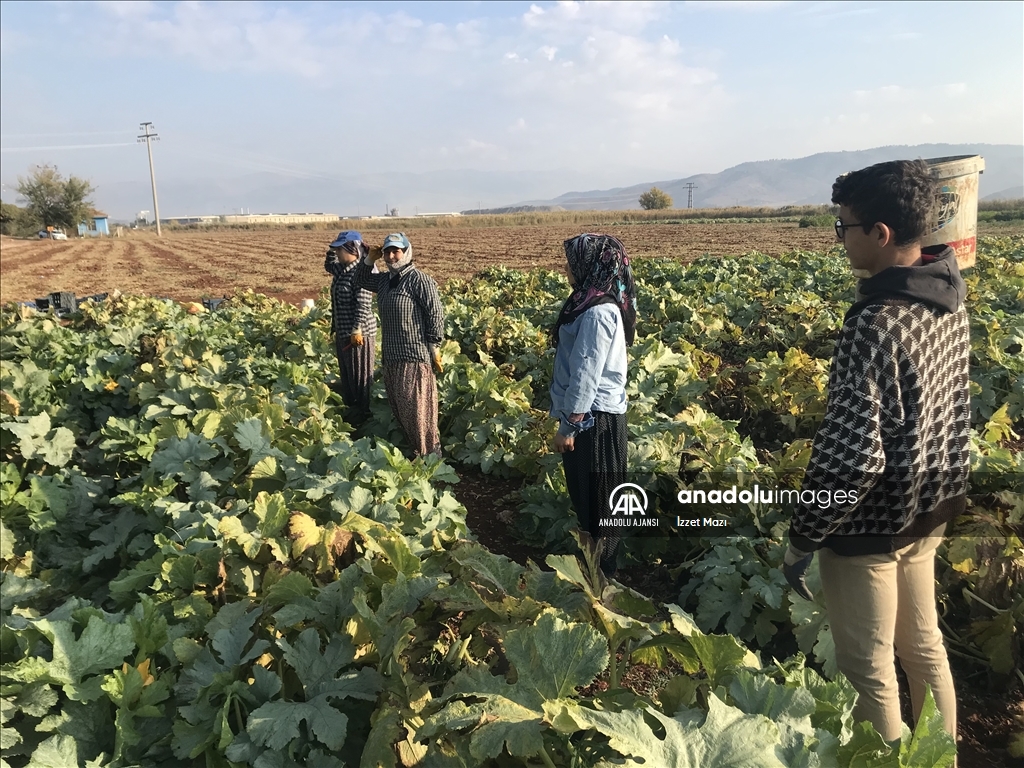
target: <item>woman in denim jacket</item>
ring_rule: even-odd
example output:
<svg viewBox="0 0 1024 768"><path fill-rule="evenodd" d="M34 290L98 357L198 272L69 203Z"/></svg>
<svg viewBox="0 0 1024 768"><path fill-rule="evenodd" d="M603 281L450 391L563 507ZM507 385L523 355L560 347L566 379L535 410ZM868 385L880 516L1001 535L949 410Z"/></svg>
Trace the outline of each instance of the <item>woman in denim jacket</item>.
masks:
<svg viewBox="0 0 1024 768"><path fill-rule="evenodd" d="M628 256L621 242L611 235L583 234L564 242L568 272L573 291L563 306L552 332L552 342L557 349L550 392L552 404L550 414L560 421L553 446L562 457L569 494L581 529L602 544L601 568L608 576L615 573L617 549L620 537L610 532L603 536L599 518L609 513L608 499L612 489L625 480L627 448L626 397L627 362L626 347L635 341L636 291Z"/></svg>

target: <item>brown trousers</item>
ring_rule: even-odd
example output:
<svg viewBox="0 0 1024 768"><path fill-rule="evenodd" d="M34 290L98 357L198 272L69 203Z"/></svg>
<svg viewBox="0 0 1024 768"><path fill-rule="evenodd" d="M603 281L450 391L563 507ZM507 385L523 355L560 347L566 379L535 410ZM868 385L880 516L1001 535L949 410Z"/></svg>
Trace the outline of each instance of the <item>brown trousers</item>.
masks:
<svg viewBox="0 0 1024 768"><path fill-rule="evenodd" d="M441 456L438 426L438 396L435 376L429 363L386 363L382 366L385 386L390 406L416 456L424 456L431 453Z"/></svg>
<svg viewBox="0 0 1024 768"><path fill-rule="evenodd" d="M935 554L945 527L941 526L930 535L905 548L892 553L847 557L822 548L819 562L822 585L836 650L838 667L860 694L854 712L856 720L868 720L885 739L891 741L901 736L902 726L895 661L897 656L908 679L915 720L919 717L925 696L925 686L929 685L947 731L956 737L956 695L937 616L934 571Z"/></svg>

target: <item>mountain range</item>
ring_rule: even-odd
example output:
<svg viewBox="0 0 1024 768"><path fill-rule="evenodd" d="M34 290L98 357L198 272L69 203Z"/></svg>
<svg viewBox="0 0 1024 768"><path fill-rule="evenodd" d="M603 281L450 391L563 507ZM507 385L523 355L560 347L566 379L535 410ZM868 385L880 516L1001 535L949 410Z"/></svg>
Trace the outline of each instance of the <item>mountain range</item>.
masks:
<svg viewBox="0 0 1024 768"><path fill-rule="evenodd" d="M828 202L832 183L839 174L889 159L981 154L987 165L980 181L981 196L1022 197L1024 192L1024 145L962 144L930 144L910 146L893 146L857 151L821 153L802 158L746 162L716 173L644 182L620 188L570 192L547 198L572 183L587 183L586 172L445 170L422 173L388 173L348 175L330 173L294 175L266 172L223 178L184 178L158 174L161 218L227 214L244 210L255 213L322 212L343 215L382 215L395 206L402 215L530 206L560 207L566 209L637 209L639 194L656 185L673 197L676 208L687 206L687 184L693 184L693 207L774 206ZM116 220L131 221L137 212L153 207L148 177L134 180L99 184L93 197L95 204Z"/></svg>
<svg viewBox="0 0 1024 768"><path fill-rule="evenodd" d="M676 208L688 207L688 185L692 184L693 207L770 206L829 203L833 180L843 173L890 160L922 158L928 159L965 155L982 155L987 165L979 181L980 198L1003 199L1024 197L1024 145L964 144L927 144L910 146L887 146L865 150L821 153L802 158L746 162L714 174L700 174L684 178L647 182L621 188L566 193L554 198L523 201L516 205L550 206L573 210L614 210L637 209L639 195L654 186L672 196Z"/></svg>

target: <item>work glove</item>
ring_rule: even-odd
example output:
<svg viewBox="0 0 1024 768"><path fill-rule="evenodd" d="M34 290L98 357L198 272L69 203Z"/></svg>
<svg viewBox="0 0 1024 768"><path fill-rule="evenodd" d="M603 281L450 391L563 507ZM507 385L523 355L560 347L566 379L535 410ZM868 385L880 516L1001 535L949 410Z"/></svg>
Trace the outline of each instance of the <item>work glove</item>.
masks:
<svg viewBox="0 0 1024 768"><path fill-rule="evenodd" d="M808 553L789 545L784 557L782 571L788 583L799 596L808 601L813 600L813 595L806 584L806 573L810 566L814 556L813 552Z"/></svg>
<svg viewBox="0 0 1024 768"><path fill-rule="evenodd" d="M443 372L443 366L439 349L435 347L432 350L432 363L434 371L440 376Z"/></svg>
<svg viewBox="0 0 1024 768"><path fill-rule="evenodd" d="M362 261L368 266L374 266L376 262L382 255L382 250L378 247L368 247L364 244L360 244L363 256Z"/></svg>
<svg viewBox="0 0 1024 768"><path fill-rule="evenodd" d="M358 347L362 347L364 343L364 339L362 334L360 330L357 330L351 334L350 338L350 342L352 346Z"/></svg>

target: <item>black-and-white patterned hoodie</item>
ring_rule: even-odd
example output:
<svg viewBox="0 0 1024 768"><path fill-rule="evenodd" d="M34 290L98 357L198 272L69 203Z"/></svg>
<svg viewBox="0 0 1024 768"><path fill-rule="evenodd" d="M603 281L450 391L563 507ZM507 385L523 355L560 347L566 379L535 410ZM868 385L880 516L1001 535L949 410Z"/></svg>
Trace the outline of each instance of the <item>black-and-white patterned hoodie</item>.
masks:
<svg viewBox="0 0 1024 768"><path fill-rule="evenodd" d="M846 314L832 361L826 415L816 434L801 494L791 525L791 545L806 552L825 546L842 555L874 554L902 549L960 514L965 509L969 456L969 325L964 303L966 289L952 249L944 245L923 249L925 263L915 267L891 267L860 283L862 297Z"/></svg>

